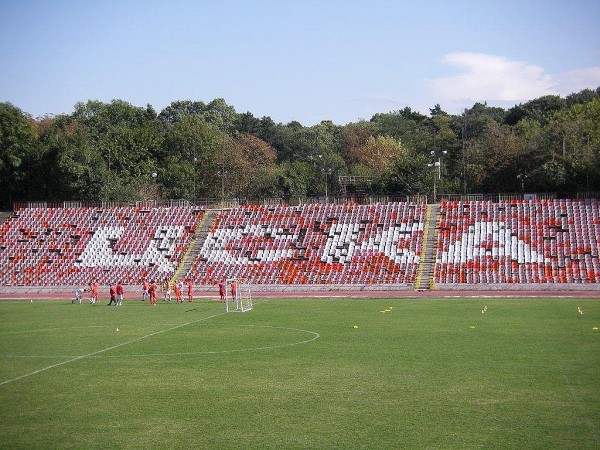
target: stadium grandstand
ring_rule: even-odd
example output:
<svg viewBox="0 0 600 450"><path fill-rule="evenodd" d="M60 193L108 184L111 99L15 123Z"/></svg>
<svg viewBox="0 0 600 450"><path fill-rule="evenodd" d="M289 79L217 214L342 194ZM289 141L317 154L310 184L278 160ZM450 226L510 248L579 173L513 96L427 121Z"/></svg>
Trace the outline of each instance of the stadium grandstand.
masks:
<svg viewBox="0 0 600 450"><path fill-rule="evenodd" d="M487 201L465 202L458 201L442 202L437 224L438 232L434 281L436 285L465 285L546 284L562 285L567 284L597 284L600 280L600 268L598 254L600 239L599 207L596 200L577 201L567 199L557 200L491 202Z"/></svg>
<svg viewBox="0 0 600 450"><path fill-rule="evenodd" d="M295 206L281 205L245 205L218 209L178 204L161 206L151 205L92 207L25 205L4 216L0 228L0 291L8 292L23 289L69 289L95 281L104 286L120 281L127 285L139 285L144 280L160 281L177 279L189 281L200 291L212 291L219 281L229 278L242 278L264 290L338 290L395 291L509 289L539 289L600 290L600 221L599 204L596 199L512 199L505 200L444 200L436 205L423 201L375 202L370 204L344 203L308 203Z"/></svg>
<svg viewBox="0 0 600 450"><path fill-rule="evenodd" d="M121 281L125 284L139 283L142 279L162 280L180 264L184 254L195 234L196 228L203 215L203 210L181 207L164 207L158 208L139 206L136 207L24 208L17 209L0 227L0 284L4 286L83 286L95 280L103 286Z"/></svg>

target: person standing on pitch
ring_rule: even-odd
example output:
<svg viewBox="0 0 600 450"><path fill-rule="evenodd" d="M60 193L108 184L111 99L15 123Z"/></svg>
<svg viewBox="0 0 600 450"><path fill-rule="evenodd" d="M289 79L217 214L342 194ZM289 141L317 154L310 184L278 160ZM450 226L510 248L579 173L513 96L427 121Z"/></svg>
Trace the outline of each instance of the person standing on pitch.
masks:
<svg viewBox="0 0 600 450"><path fill-rule="evenodd" d="M144 279L143 283L142 296L142 301L144 301L149 298L149 286L148 281Z"/></svg>
<svg viewBox="0 0 600 450"><path fill-rule="evenodd" d="M109 293L110 291L110 300L108 306L110 306L114 301L115 306L117 305L117 301L116 298L117 292L116 287L111 285L110 288Z"/></svg>
<svg viewBox="0 0 600 450"><path fill-rule="evenodd" d="M225 302L226 289L224 281L221 281L219 284L219 288L220 302L223 303Z"/></svg>
<svg viewBox="0 0 600 450"><path fill-rule="evenodd" d="M168 301L169 303L172 299L171 296L172 292L170 280L166 279L168 280L165 280L163 285L164 293L164 301Z"/></svg>
<svg viewBox="0 0 600 450"><path fill-rule="evenodd" d="M121 306L122 304L124 292L124 289L121 281L120 280L116 288L117 300L117 306Z"/></svg>
<svg viewBox="0 0 600 450"><path fill-rule="evenodd" d="M193 284L191 279L190 278L188 285L188 302L193 302Z"/></svg>
<svg viewBox="0 0 600 450"><path fill-rule="evenodd" d="M91 294L90 295L90 300L89 300L91 304L96 304L98 300L99 289L99 285L97 281L94 280L90 285Z"/></svg>
<svg viewBox="0 0 600 450"><path fill-rule="evenodd" d="M78 302L80 305L82 301L82 296L86 289L82 288L77 288L75 292L75 298L76 299L72 300L72 303Z"/></svg>
<svg viewBox="0 0 600 450"><path fill-rule="evenodd" d="M149 287L149 293L150 303L152 306L156 306L156 296L157 286L155 282L153 281L152 281Z"/></svg>
<svg viewBox="0 0 600 450"><path fill-rule="evenodd" d="M233 299L235 300L237 292L237 285L236 281L232 281L231 284L231 294Z"/></svg>
<svg viewBox="0 0 600 450"><path fill-rule="evenodd" d="M175 294L176 298L176 303L180 304L181 302L182 304L182 293L183 285L181 281L177 279L175 282L174 287Z"/></svg>

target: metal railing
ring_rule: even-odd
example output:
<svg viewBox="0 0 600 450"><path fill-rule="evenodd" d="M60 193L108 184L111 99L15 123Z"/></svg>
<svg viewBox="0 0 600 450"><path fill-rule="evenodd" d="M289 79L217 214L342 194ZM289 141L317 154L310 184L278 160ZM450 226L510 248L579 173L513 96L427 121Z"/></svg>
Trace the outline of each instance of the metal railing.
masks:
<svg viewBox="0 0 600 450"><path fill-rule="evenodd" d="M205 198L193 200L181 199L168 199L120 202L114 201L101 201L95 202L71 200L67 201L21 201L13 203L13 211L28 208L101 208L105 209L116 207L144 207L148 208L159 207L190 206L206 209L229 209L244 205L258 204L263 205L279 205L298 206L306 204L356 204L361 205L394 203L399 202L428 203L431 199L426 195L400 196L377 196L371 195L369 196L338 196L334 197L314 196L299 196L286 199L277 197L254 200L242 198L221 200L214 198ZM477 194L438 194L435 202L446 201L488 201L497 202L501 201L526 200L575 199L579 200L600 199L600 192L592 192L554 193L507 193Z"/></svg>

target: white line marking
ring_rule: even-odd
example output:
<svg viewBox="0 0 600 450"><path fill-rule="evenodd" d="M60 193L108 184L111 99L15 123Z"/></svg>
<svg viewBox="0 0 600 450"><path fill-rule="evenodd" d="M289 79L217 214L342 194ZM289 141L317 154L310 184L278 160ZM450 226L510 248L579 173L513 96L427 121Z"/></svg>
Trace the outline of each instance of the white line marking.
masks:
<svg viewBox="0 0 600 450"><path fill-rule="evenodd" d="M68 360L45 367L12 379L0 382L0 387L5 385L40 373L63 365L96 355L137 342L147 338L183 327L188 325L206 320L226 314L224 311L222 313L213 315L208 317L189 322L176 326L162 330L119 344L84 355L72 358Z"/></svg>
<svg viewBox="0 0 600 450"><path fill-rule="evenodd" d="M200 355L207 354L221 354L239 352L244 352L273 349L286 347L305 344L313 341L321 337L319 333L312 331L294 328L256 325L232 325L232 327L243 327L266 328L294 331L311 334L312 338L295 342L259 347L250 347L246 348L214 351L184 352L168 353L126 354L128 355L102 355L90 354L89 357L120 358L139 358L146 357ZM62 358L79 358L71 355L0 355L3 358L41 359Z"/></svg>
<svg viewBox="0 0 600 450"><path fill-rule="evenodd" d="M4 332L0 333L0 335L26 334L40 332L59 330L63 331L66 329L78 329L101 328L109 326L107 325L89 325L91 326L86 326L64 327L57 327L37 329L30 330L12 331Z"/></svg>
<svg viewBox="0 0 600 450"><path fill-rule="evenodd" d="M239 352L245 352L280 348L308 343L320 338L320 334L319 333L307 330L283 327L252 325L238 325L241 327L246 327L267 328L301 332L313 335L312 338L301 341L261 347L252 347L239 349L235 349L215 351L186 352L166 353L155 353L127 355L109 355L103 357L110 358L148 357L161 356L179 356L192 355L215 354L221 354Z"/></svg>

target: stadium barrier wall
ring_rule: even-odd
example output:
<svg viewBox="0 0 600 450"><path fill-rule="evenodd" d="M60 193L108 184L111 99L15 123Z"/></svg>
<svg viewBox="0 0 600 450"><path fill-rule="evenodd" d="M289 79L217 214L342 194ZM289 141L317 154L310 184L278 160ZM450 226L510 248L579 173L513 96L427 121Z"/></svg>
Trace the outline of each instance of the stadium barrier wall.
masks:
<svg viewBox="0 0 600 450"><path fill-rule="evenodd" d="M445 283L436 285L432 290L455 291L521 291L525 292L530 291L545 291L549 292L568 291L596 291L600 292L600 284L586 284L564 283L549 284L545 283L515 284L479 284L475 283L471 284L463 283Z"/></svg>

